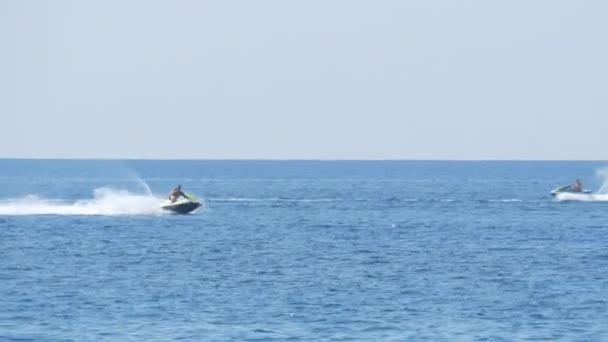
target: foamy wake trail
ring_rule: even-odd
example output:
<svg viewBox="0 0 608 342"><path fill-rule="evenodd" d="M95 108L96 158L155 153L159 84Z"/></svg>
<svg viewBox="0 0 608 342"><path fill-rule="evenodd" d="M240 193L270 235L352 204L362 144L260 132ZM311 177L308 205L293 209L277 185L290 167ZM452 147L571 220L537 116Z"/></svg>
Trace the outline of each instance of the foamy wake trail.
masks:
<svg viewBox="0 0 608 342"><path fill-rule="evenodd" d="M566 193L561 193L556 195L556 199L560 201L583 201L590 202L597 201L599 202L608 201L608 194L588 194Z"/></svg>
<svg viewBox="0 0 608 342"><path fill-rule="evenodd" d="M163 212L159 206L161 199L151 196L134 194L123 190L115 190L107 188L99 188L94 191L94 198L90 199L84 199L73 201L57 200L41 198L34 195L29 195L18 199L0 200L0 215L157 215Z"/></svg>

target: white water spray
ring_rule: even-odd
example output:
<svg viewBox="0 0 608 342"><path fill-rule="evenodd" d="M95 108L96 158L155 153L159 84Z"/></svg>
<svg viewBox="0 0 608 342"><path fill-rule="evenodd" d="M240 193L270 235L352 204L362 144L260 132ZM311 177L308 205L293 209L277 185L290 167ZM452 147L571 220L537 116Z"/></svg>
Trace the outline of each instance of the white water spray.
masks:
<svg viewBox="0 0 608 342"><path fill-rule="evenodd" d="M604 168L597 170L596 171L596 176L602 180L602 184L597 192L597 194L602 195L608 194L608 167L604 167Z"/></svg>
<svg viewBox="0 0 608 342"><path fill-rule="evenodd" d="M131 170L129 170L129 174L132 179L142 188L149 197L152 197L153 195L151 190L147 183L141 178L139 176L135 171Z"/></svg>
<svg viewBox="0 0 608 342"><path fill-rule="evenodd" d="M594 202L603 202L608 201L608 194L591 194L569 193L558 193L555 198L559 201L571 201Z"/></svg>
<svg viewBox="0 0 608 342"><path fill-rule="evenodd" d="M0 200L0 215L158 215L163 213L159 205L161 199L150 195L142 195L134 194L124 190L116 190L108 188L99 188L94 190L94 197L90 199L82 199L74 201L41 198L34 195L29 195L21 198L4 200ZM149 187L146 186L150 194Z"/></svg>

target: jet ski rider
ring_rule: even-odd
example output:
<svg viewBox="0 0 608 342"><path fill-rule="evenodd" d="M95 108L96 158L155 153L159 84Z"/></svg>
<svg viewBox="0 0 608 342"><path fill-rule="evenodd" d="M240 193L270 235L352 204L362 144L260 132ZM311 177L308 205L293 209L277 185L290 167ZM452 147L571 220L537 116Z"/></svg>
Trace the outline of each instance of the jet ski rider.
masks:
<svg viewBox="0 0 608 342"><path fill-rule="evenodd" d="M171 193L169 197L169 200L173 203L175 202L181 197L188 199L188 198L185 193L181 190L181 185L177 185L177 186Z"/></svg>
<svg viewBox="0 0 608 342"><path fill-rule="evenodd" d="M571 187L572 192L582 192L582 184L579 179L576 179L575 183Z"/></svg>

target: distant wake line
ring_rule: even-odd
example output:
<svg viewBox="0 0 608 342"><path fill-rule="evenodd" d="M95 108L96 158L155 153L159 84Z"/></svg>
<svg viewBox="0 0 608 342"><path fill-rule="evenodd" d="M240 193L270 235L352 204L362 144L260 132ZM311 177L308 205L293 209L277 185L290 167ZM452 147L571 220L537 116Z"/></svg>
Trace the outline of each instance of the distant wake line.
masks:
<svg viewBox="0 0 608 342"><path fill-rule="evenodd" d="M158 206L162 199L149 195L141 195L133 194L123 190L115 190L107 188L99 188L94 191L94 197L90 199L84 199L72 201L44 199L37 196L31 195L16 199L0 200L0 215L158 215L163 213L162 209Z"/></svg>

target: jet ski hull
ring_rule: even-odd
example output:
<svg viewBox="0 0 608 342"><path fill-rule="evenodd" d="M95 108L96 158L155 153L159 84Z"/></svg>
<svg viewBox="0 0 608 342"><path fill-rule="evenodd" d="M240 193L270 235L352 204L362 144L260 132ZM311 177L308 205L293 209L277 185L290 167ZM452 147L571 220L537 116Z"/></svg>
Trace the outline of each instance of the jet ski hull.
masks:
<svg viewBox="0 0 608 342"><path fill-rule="evenodd" d="M560 194L565 194L584 195L592 195L592 191L591 190L573 191L571 186L564 186L555 189L551 192L551 196L555 197L559 195Z"/></svg>
<svg viewBox="0 0 608 342"><path fill-rule="evenodd" d="M161 208L165 210L173 212L179 214L187 214L195 210L202 205L198 202L190 201L184 201L182 202L166 203L161 205Z"/></svg>

